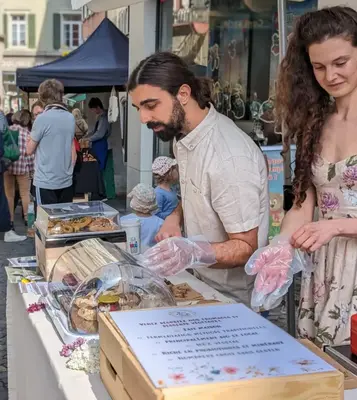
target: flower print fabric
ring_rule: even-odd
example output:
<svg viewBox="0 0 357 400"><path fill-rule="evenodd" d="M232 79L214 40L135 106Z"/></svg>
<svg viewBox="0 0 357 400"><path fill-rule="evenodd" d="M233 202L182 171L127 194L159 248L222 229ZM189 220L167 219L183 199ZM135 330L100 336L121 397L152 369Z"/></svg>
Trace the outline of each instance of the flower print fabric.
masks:
<svg viewBox="0 0 357 400"><path fill-rule="evenodd" d="M333 344L338 345L348 343L350 336L350 324L351 316L356 313L357 307L357 238L335 237L329 243L313 254L314 272L303 276L298 321L298 330L299 336L313 340L320 344ZM313 166L313 182L316 189L320 219L357 218L357 155L335 164L329 163L320 157Z"/></svg>

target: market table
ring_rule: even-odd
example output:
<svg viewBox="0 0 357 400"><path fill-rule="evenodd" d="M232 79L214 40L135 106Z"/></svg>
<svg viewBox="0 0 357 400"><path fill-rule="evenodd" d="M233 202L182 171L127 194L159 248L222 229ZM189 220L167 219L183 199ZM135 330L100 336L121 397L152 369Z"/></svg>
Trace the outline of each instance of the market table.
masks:
<svg viewBox="0 0 357 400"><path fill-rule="evenodd" d="M99 374L90 375L80 372L70 370L65 367L65 359L58 354L63 345L52 324L47 318L45 312L39 312L29 315L26 310L27 306L38 301L40 296L32 294L21 294L17 285L8 283L7 302L7 322L8 374L9 400L76 400L80 399L91 400L110 400L110 396L103 385ZM214 299L224 302L231 302L227 298L186 272L168 279L174 284L186 282L195 290L199 292L207 299ZM345 400L357 400L357 390L345 391Z"/></svg>
<svg viewBox="0 0 357 400"><path fill-rule="evenodd" d="M62 400L66 399L76 400L80 399L91 400L110 400L110 396L103 385L99 374L90 375L80 372L70 370L65 367L65 359L58 354L63 345L50 321L44 312L29 314L26 310L29 304L37 302L41 296L30 294L21 294L18 285L8 283L7 290L7 336L8 358L8 376L9 400ZM214 299L224 302L232 302L224 296L186 272L168 279L174 284L186 282L195 290L208 299Z"/></svg>

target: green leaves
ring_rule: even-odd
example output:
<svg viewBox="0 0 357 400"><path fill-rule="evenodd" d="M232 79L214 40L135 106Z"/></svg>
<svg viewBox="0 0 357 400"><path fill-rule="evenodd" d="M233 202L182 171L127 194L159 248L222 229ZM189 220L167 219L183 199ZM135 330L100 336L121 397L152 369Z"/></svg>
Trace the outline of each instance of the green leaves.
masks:
<svg viewBox="0 0 357 400"><path fill-rule="evenodd" d="M349 157L346 162L346 166L349 167L356 165L357 165L357 155L356 155Z"/></svg>
<svg viewBox="0 0 357 400"><path fill-rule="evenodd" d="M334 164L329 164L328 173L328 181L331 181L336 175L336 165Z"/></svg>

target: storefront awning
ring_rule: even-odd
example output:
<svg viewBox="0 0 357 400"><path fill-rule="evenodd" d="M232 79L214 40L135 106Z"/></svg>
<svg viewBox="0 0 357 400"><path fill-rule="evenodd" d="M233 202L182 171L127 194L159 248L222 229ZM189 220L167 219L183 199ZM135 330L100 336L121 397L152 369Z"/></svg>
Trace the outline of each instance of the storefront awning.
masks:
<svg viewBox="0 0 357 400"><path fill-rule="evenodd" d="M71 0L73 10L77 10L85 6L94 12L100 12L118 8L125 7L142 2L147 0Z"/></svg>

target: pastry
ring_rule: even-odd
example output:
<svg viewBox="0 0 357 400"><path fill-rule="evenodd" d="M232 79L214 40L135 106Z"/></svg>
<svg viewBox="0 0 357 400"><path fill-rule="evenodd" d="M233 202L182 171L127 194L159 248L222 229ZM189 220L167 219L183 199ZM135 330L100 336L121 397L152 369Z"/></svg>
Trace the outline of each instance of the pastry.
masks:
<svg viewBox="0 0 357 400"><path fill-rule="evenodd" d="M93 308L80 308L78 311L78 316L86 320L87 321L93 321L97 320L97 310Z"/></svg>
<svg viewBox="0 0 357 400"><path fill-rule="evenodd" d="M129 307L129 309L134 308L135 308L141 303L141 299L139 295L138 294L133 292L128 292L130 293L124 294L125 293L120 294L119 303L120 309L123 309L123 307Z"/></svg>
<svg viewBox="0 0 357 400"><path fill-rule="evenodd" d="M204 299L199 301L198 300L197 304L208 304L221 303L220 301L212 299Z"/></svg>
<svg viewBox="0 0 357 400"><path fill-rule="evenodd" d="M94 232L107 231L113 231L115 226L110 219L106 218L99 217L93 219L88 228L89 231Z"/></svg>
<svg viewBox="0 0 357 400"><path fill-rule="evenodd" d="M94 334L98 333L98 322L96 318L93 320L89 320L82 317L85 316L93 316L93 313L89 313L87 314L83 311L81 311L81 313L79 308L74 306L71 311L71 322L73 329L77 331L77 332L89 334ZM96 310L91 310L96 313Z"/></svg>
<svg viewBox="0 0 357 400"><path fill-rule="evenodd" d="M82 230L91 224L93 220L92 217L88 216L84 217L71 219L69 223L72 227L74 230L74 232L78 232Z"/></svg>
<svg viewBox="0 0 357 400"><path fill-rule="evenodd" d="M58 222L57 224L50 229L49 228L49 233L50 235L54 235L69 234L74 232L74 230L72 226L67 223L62 222Z"/></svg>
<svg viewBox="0 0 357 400"><path fill-rule="evenodd" d="M169 287L176 301L180 302L185 301L202 300L204 299L202 295L194 290L186 283L181 283L183 284L173 285L169 285Z"/></svg>

